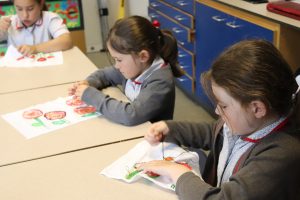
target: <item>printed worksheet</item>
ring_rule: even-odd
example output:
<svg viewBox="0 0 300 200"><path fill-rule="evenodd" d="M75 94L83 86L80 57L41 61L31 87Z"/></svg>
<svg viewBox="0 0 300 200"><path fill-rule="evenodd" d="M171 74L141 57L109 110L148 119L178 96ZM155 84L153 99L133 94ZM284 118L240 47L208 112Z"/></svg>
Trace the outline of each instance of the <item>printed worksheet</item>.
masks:
<svg viewBox="0 0 300 200"><path fill-rule="evenodd" d="M2 115L2 118L19 131L22 135L28 139L59 129L66 127L79 122L100 116L101 114L96 112L94 106L86 105L83 101L75 99L71 96L68 97L60 97L52 101L41 104L36 105L14 112Z"/></svg>
<svg viewBox="0 0 300 200"><path fill-rule="evenodd" d="M11 44L8 48L6 53L4 57L0 58L0 67L20 67L24 68L33 67L40 67L47 66L51 65L51 66L55 65L59 65L63 64L63 58L62 51L55 52L49 53L41 53L33 54L30 56L24 56L12 45Z"/></svg>
<svg viewBox="0 0 300 200"><path fill-rule="evenodd" d="M197 153L188 151L182 148L175 144L164 142L159 144L155 146L152 146L145 140L139 143L123 156L101 171L100 174L104 175L108 177L122 180L128 183L133 182L140 178L145 178L162 187L168 189L175 191L176 185L168 178L152 172L145 173L136 169L135 165L142 162L146 162L154 160L165 160L171 162L175 162L183 165L194 172L194 173L200 177L199 158Z"/></svg>

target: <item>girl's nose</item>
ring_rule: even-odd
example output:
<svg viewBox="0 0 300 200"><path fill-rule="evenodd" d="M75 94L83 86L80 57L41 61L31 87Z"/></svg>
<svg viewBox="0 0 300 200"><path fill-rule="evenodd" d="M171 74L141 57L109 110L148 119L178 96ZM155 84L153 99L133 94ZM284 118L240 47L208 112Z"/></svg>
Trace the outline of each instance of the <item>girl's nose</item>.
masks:
<svg viewBox="0 0 300 200"><path fill-rule="evenodd" d="M23 11L22 14L22 18L24 19L28 19L29 15L29 12L25 11Z"/></svg>
<svg viewBox="0 0 300 200"><path fill-rule="evenodd" d="M116 69L120 69L120 67L118 63L115 63L115 67Z"/></svg>

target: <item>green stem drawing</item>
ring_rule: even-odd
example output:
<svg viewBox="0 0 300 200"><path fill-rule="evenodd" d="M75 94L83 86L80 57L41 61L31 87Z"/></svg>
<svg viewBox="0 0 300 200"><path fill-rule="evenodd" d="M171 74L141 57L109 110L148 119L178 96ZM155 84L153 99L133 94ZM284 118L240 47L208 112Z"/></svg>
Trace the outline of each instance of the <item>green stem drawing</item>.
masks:
<svg viewBox="0 0 300 200"><path fill-rule="evenodd" d="M142 171L143 170L135 170L127 174L125 178L128 180L132 179L132 178Z"/></svg>
<svg viewBox="0 0 300 200"><path fill-rule="evenodd" d="M43 123L41 119L37 118L34 118L34 119L36 122L31 125L35 127L44 126L46 128L48 127Z"/></svg>

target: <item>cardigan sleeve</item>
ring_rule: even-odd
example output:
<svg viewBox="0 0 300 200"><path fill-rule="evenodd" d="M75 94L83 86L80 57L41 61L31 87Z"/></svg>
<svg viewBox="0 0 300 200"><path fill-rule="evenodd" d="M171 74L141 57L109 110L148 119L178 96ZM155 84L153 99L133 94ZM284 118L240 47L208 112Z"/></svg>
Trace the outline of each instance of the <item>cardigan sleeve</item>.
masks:
<svg viewBox="0 0 300 200"><path fill-rule="evenodd" d="M165 141L175 143L179 145L183 145L187 147L200 148L204 149L205 150L211 150L214 142L216 129L218 124L222 123L218 120L211 123L188 122L184 121L179 122L177 121L166 121L167 124L170 130L170 134L166 135Z"/></svg>
<svg viewBox="0 0 300 200"><path fill-rule="evenodd" d="M119 81L118 76L115 76L113 72L107 73L98 72L91 75L88 79L89 83L95 87L89 87L84 91L82 99L88 104L94 106L98 112L102 113L104 116L112 121L129 126L140 124L147 121L154 121L172 119L175 100L175 86L170 68L164 68L164 69L155 71L143 85L139 94L135 100L131 102L123 102L104 94L96 88L101 88L115 83ZM103 76L107 76L106 77L102 79Z"/></svg>
<svg viewBox="0 0 300 200"><path fill-rule="evenodd" d="M176 184L176 192L180 199L191 200L203 200L207 199L214 200L226 200L261 199L299 199L300 195L300 184L299 180L300 174L300 146L299 133L297 137L278 132L273 134L266 138L253 149L239 171L230 177L229 181L223 184L219 187L213 187L203 181L198 177L192 173L188 172L180 176Z"/></svg>
<svg viewBox="0 0 300 200"><path fill-rule="evenodd" d="M86 78L90 85L91 86L100 90L110 86L114 86L121 85L124 80L125 82L125 79L119 71L112 66L108 67L106 67L98 70L94 72Z"/></svg>

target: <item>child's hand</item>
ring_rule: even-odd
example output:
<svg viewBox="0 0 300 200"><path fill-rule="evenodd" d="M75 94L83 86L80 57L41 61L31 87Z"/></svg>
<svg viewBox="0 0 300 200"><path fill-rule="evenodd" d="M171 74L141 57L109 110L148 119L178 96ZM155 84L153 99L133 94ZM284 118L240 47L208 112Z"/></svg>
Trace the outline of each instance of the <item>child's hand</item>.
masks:
<svg viewBox="0 0 300 200"><path fill-rule="evenodd" d="M11 24L11 21L10 16L5 16L7 17L1 17L0 22L0 31L4 32L8 32L7 31Z"/></svg>
<svg viewBox="0 0 300 200"><path fill-rule="evenodd" d="M72 96L73 94L75 97L76 98L82 99L81 98L83 92L89 85L88 81L84 80L83 81L79 81L75 83L71 86L72 87L68 89L68 95ZM79 95L81 96L78 96Z"/></svg>
<svg viewBox="0 0 300 200"><path fill-rule="evenodd" d="M74 98L81 99L82 99L82 96L86 88L90 86L85 84L81 84L79 85L78 85L74 95L76 97Z"/></svg>
<svg viewBox="0 0 300 200"><path fill-rule="evenodd" d="M167 125L164 121L159 121L161 122L157 122L153 124L152 124L147 133L145 134L144 138L152 145L154 145L160 142L169 131L169 129Z"/></svg>
<svg viewBox="0 0 300 200"><path fill-rule="evenodd" d="M173 183L176 183L178 178L183 174L190 171L190 169L186 167L185 166L174 162L162 160L155 160L157 161L152 161L144 163L140 163L135 165L138 171L139 170L143 170L145 174L146 173L150 173L149 172L157 174L163 176L165 176L171 179Z"/></svg>
<svg viewBox="0 0 300 200"><path fill-rule="evenodd" d="M35 53L37 53L36 50L36 49L35 45L20 45L22 46L18 46L17 49L19 52L25 56L29 56Z"/></svg>

